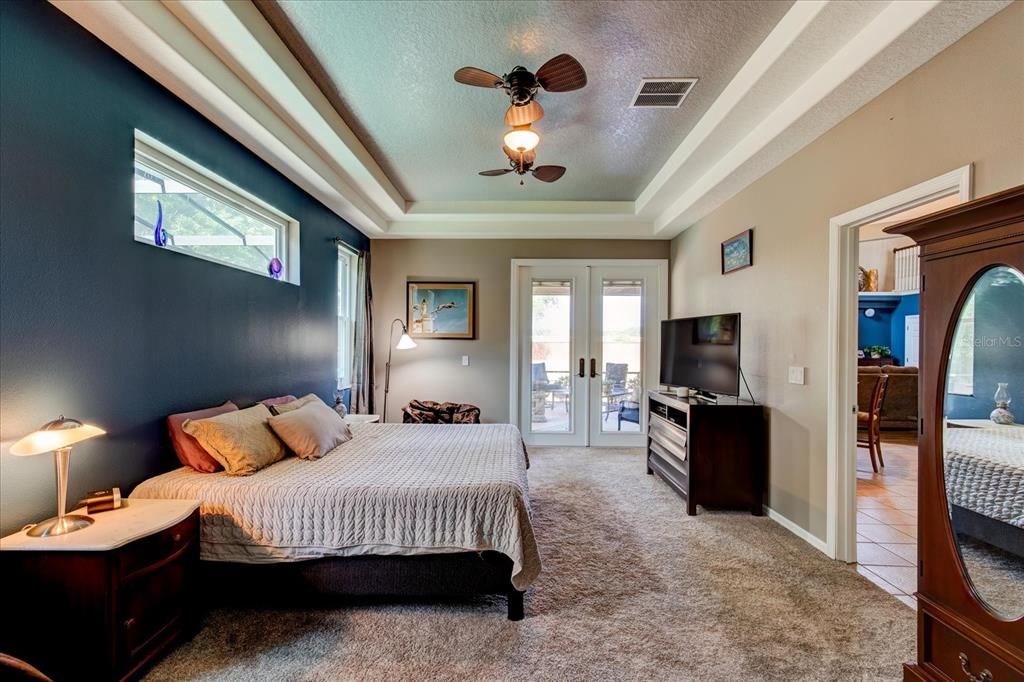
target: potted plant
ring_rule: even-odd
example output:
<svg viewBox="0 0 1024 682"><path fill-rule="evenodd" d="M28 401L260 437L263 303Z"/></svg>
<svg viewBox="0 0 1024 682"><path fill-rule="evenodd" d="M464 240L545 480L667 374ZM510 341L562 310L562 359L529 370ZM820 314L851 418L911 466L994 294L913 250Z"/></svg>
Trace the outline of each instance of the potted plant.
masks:
<svg viewBox="0 0 1024 682"><path fill-rule="evenodd" d="M886 358L891 357L892 353L889 347L881 345L873 345L866 348L865 352L870 358L875 359Z"/></svg>

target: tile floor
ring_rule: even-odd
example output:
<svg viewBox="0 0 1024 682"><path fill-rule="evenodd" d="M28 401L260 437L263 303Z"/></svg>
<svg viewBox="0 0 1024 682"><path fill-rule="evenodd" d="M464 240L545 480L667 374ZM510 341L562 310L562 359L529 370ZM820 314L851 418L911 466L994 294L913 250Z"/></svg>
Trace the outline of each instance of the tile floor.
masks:
<svg viewBox="0 0 1024 682"><path fill-rule="evenodd" d="M873 473L866 448L858 448L857 480L857 536L858 572L886 591L916 609L916 600L912 595L916 589L917 531L917 443L915 432L882 432L882 451L885 465L878 474Z"/></svg>

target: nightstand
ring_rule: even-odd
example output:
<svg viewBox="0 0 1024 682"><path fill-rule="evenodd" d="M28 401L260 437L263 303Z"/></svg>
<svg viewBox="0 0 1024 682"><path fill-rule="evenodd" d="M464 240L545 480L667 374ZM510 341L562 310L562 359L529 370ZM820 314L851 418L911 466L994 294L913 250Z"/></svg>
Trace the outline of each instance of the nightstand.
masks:
<svg viewBox="0 0 1024 682"><path fill-rule="evenodd" d="M376 423L380 421L380 415L372 414L347 414L344 420L350 425L355 424Z"/></svg>
<svg viewBox="0 0 1024 682"><path fill-rule="evenodd" d="M69 679L131 680L180 640L193 634L198 625L199 501L129 499L124 508L92 515L96 523L79 531L54 537L28 537L24 531L0 539L0 574L4 578L2 591L5 615L0 626L0 650L23 659L56 680Z"/></svg>

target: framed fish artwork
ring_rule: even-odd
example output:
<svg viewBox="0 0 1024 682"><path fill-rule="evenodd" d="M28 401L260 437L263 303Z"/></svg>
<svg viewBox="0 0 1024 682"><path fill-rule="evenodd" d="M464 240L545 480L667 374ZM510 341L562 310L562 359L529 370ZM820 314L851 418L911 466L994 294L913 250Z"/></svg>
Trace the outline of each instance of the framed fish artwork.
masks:
<svg viewBox="0 0 1024 682"><path fill-rule="evenodd" d="M475 298L475 282L407 282L407 315L406 322L409 335L414 338L441 339L476 339Z"/></svg>
<svg viewBox="0 0 1024 682"><path fill-rule="evenodd" d="M753 230L749 229L721 243L721 271L723 275L748 267L752 266L753 240Z"/></svg>

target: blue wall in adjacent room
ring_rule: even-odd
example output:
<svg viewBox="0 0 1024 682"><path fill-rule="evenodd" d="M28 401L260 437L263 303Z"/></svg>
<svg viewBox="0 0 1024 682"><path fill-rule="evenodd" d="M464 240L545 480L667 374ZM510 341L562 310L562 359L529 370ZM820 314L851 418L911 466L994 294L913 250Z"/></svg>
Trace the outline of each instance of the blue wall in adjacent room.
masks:
<svg viewBox="0 0 1024 682"><path fill-rule="evenodd" d="M331 403L336 380L336 236L363 250L369 244L364 236L46 2L9 3L0 11L0 123L3 132L0 171L0 532L5 533L55 513L54 467L50 456L14 457L7 452L12 442L61 413L101 425L109 434L73 448L70 497L77 500L84 491L117 485L127 490L143 479L177 465L163 430L166 414L233 400L244 406L269 395L316 393ZM301 287L134 242L133 233L133 130L138 128L298 220L301 225Z"/></svg>
<svg viewBox="0 0 1024 682"><path fill-rule="evenodd" d="M885 297L859 296L858 325L858 348L862 349L874 345L883 345L891 349L896 365L906 366L905 327L905 318L909 315L920 314L920 298L918 294L903 295L893 294ZM864 314L867 307L875 310L874 316L869 318Z"/></svg>

